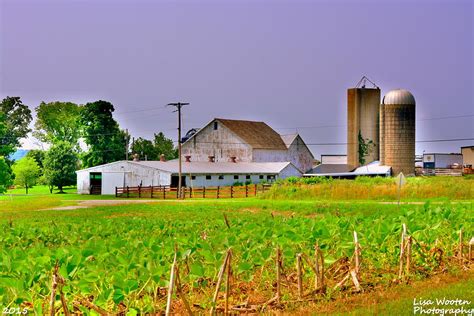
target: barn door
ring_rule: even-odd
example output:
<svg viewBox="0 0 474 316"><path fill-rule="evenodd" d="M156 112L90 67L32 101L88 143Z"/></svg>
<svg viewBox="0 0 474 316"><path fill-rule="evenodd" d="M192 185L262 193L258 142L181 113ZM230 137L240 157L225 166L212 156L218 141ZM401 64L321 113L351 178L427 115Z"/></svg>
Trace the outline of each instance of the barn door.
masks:
<svg viewBox="0 0 474 316"><path fill-rule="evenodd" d="M102 191L102 173L98 172L92 172L94 173L90 173L90 194L93 195L101 195Z"/></svg>
<svg viewBox="0 0 474 316"><path fill-rule="evenodd" d="M170 187L171 187L175 188L178 187L179 177L178 175L172 175L171 178L171 182ZM186 185L186 177L184 176L182 176L182 187L185 187Z"/></svg>

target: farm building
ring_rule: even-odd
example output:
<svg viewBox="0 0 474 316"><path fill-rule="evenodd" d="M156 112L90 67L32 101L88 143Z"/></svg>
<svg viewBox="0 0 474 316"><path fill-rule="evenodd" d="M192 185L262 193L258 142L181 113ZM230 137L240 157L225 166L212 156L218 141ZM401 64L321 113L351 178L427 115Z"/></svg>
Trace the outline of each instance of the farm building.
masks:
<svg viewBox="0 0 474 316"><path fill-rule="evenodd" d="M423 153L423 167L422 174L427 175L462 175L463 155L459 153Z"/></svg>
<svg viewBox="0 0 474 316"><path fill-rule="evenodd" d="M286 135L280 135L264 122L224 119L216 118L200 129L188 136L182 146L182 151L183 157L194 162L206 162L210 161L219 162L285 162L291 162L302 174L312 168L314 157L302 139L298 134Z"/></svg>
<svg viewBox="0 0 474 316"><path fill-rule="evenodd" d="M372 177L379 176L386 177L391 175L391 167L387 166L380 165L380 161L374 161L370 163L359 167L354 169L350 165L346 164L322 164L318 166L308 173L304 174L303 173L303 177L313 177L317 176L322 177L329 177L336 178L353 179L359 176L367 176Z"/></svg>
<svg viewBox="0 0 474 316"><path fill-rule="evenodd" d="M347 155L326 155L322 154L321 157L321 163L313 168L308 174L317 175L323 174L334 173L349 172L353 170L354 168L347 164L348 160Z"/></svg>
<svg viewBox="0 0 474 316"><path fill-rule="evenodd" d="M462 160L462 164L465 166L470 166L471 168L474 167L474 146L463 146L465 147L461 147Z"/></svg>
<svg viewBox="0 0 474 316"><path fill-rule="evenodd" d="M120 161L77 171L77 190L79 194L115 194L115 187L154 186L167 186L176 187L178 183L178 159L170 161ZM290 162L189 162L182 162L182 185L190 187L208 187L232 185L237 182L242 183L248 182L252 183L271 182L277 179L282 179L292 176L301 176L301 172Z"/></svg>
<svg viewBox="0 0 474 316"><path fill-rule="evenodd" d="M444 168L444 169L448 168L452 168L454 164L454 166L462 166L463 162L463 155L459 153L423 153L423 168L428 169Z"/></svg>

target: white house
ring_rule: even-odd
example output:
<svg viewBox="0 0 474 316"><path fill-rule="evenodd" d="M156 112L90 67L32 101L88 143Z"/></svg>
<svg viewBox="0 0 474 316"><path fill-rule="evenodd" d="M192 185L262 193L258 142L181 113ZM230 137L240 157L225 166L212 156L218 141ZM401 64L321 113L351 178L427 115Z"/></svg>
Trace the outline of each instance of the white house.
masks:
<svg viewBox="0 0 474 316"><path fill-rule="evenodd" d="M168 186L176 187L178 182L178 160L170 161L118 161L77 171L77 191L81 194L115 194L115 187L154 186ZM259 183L263 181L271 182L277 179L282 179L292 176L301 176L301 172L290 162L210 162L182 162L182 185L190 187L207 187L231 185L237 182L242 183Z"/></svg>

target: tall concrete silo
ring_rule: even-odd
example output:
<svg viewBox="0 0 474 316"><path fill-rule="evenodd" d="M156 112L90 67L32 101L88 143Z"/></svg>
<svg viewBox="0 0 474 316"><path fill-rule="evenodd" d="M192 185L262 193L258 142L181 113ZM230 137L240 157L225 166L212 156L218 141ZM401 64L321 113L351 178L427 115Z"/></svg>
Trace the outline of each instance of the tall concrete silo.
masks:
<svg viewBox="0 0 474 316"><path fill-rule="evenodd" d="M360 161L359 138L359 134L366 144L371 141L372 144L369 151L363 159L367 163L374 161L379 159L379 119L380 97L380 90L378 87L374 88L363 88L352 88L347 90L348 110L347 149L347 163L354 168L360 166Z"/></svg>
<svg viewBox="0 0 474 316"><path fill-rule="evenodd" d="M415 107L416 103L414 97L409 91L401 89L389 91L384 97L380 106L380 158L383 165L392 166L392 174L396 175L402 171L405 175L414 174L415 164Z"/></svg>

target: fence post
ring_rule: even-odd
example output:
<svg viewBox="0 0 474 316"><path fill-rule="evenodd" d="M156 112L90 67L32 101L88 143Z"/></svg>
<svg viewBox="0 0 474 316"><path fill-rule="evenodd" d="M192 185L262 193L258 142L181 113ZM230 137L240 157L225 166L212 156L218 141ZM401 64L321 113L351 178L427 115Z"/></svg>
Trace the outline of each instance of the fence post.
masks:
<svg viewBox="0 0 474 316"><path fill-rule="evenodd" d="M233 198L233 186L231 186L230 189L230 197Z"/></svg>
<svg viewBox="0 0 474 316"><path fill-rule="evenodd" d="M206 188L204 185L203 190L203 198L205 199Z"/></svg>
<svg viewBox="0 0 474 316"><path fill-rule="evenodd" d="M220 191L219 193L220 189L220 186L217 186L217 200L219 197L219 195Z"/></svg>
<svg viewBox="0 0 474 316"><path fill-rule="evenodd" d="M118 197L118 190L116 186L115 189L115 197Z"/></svg>
<svg viewBox="0 0 474 316"><path fill-rule="evenodd" d="M150 185L150 198L153 198L153 187L154 186Z"/></svg>
<svg viewBox="0 0 474 316"><path fill-rule="evenodd" d="M127 198L129 198L129 186L127 186Z"/></svg>
<svg viewBox="0 0 474 316"><path fill-rule="evenodd" d="M176 188L176 199L180 198L179 197L180 191L179 193L179 188Z"/></svg>
<svg viewBox="0 0 474 316"><path fill-rule="evenodd" d="M138 188L138 197L141 198L141 184Z"/></svg>
<svg viewBox="0 0 474 316"><path fill-rule="evenodd" d="M190 187L189 192L189 198L192 198L192 187Z"/></svg>
<svg viewBox="0 0 474 316"><path fill-rule="evenodd" d="M163 188L162 192L163 190L163 199L166 199L166 190L165 186L161 187Z"/></svg>
<svg viewBox="0 0 474 316"><path fill-rule="evenodd" d="M248 195L248 186L246 183L245 188L245 196L247 199Z"/></svg>
<svg viewBox="0 0 474 316"><path fill-rule="evenodd" d="M257 187L258 189L257 184L255 184L254 187L254 196L258 195L257 194Z"/></svg>

